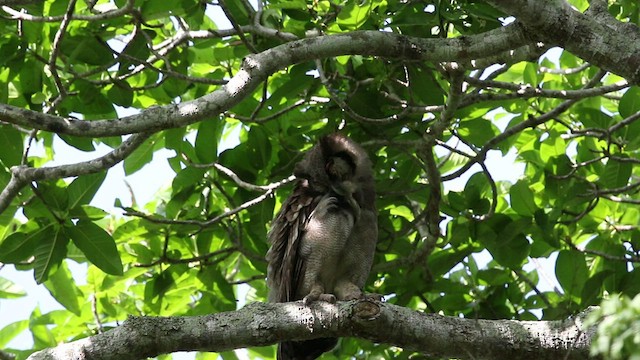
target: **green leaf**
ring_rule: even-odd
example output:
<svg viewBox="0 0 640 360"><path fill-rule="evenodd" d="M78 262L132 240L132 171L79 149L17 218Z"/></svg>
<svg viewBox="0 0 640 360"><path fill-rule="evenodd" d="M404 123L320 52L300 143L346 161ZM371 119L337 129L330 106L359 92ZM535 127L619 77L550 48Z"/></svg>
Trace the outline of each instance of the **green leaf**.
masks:
<svg viewBox="0 0 640 360"><path fill-rule="evenodd" d="M465 258L471 254L475 250L471 247L467 247L462 249L458 249L452 248L435 251L429 256L427 261L430 271L433 271L434 276L444 275Z"/></svg>
<svg viewBox="0 0 640 360"><path fill-rule="evenodd" d="M563 250L559 252L555 267L556 277L566 293L572 296L576 297L580 296L584 285L588 278L588 270L585 257L583 253L577 251Z"/></svg>
<svg viewBox="0 0 640 360"><path fill-rule="evenodd" d="M216 161L218 153L217 146L225 124L220 119L210 119L212 120L203 121L199 123L195 144L195 149L199 162L207 164L212 163Z"/></svg>
<svg viewBox="0 0 640 360"><path fill-rule="evenodd" d="M580 301L581 305L586 306L593 306L599 304L602 299L603 293L603 284L606 279L614 274L614 272L610 270L604 270L594 275L589 277L584 286L581 294Z"/></svg>
<svg viewBox="0 0 640 360"><path fill-rule="evenodd" d="M108 274L119 275L123 275L123 266L114 239L105 231L100 227L92 222L84 220L80 220L76 226L66 228L66 231L73 242L85 255L93 264Z"/></svg>
<svg viewBox="0 0 640 360"><path fill-rule="evenodd" d="M616 188L623 187L627 185L633 169L632 163L619 161L613 159L609 159L606 164L601 174L600 180L603 186L607 188Z"/></svg>
<svg viewBox="0 0 640 360"><path fill-rule="evenodd" d="M10 235L0 243L0 262L7 263L17 263L27 259L32 254L35 243L34 237L27 236L25 233L17 232Z"/></svg>
<svg viewBox="0 0 640 360"><path fill-rule="evenodd" d="M47 208L52 208L61 212L65 212L68 210L69 200L69 195L66 188L61 187L62 182L58 183L51 181L45 181L38 183L38 193L44 202Z"/></svg>
<svg viewBox="0 0 640 360"><path fill-rule="evenodd" d="M373 1L367 0L363 1L353 1L347 2L345 6L340 11L337 18L337 24L344 30L355 30L361 27L366 22L370 15L373 7Z"/></svg>
<svg viewBox="0 0 640 360"><path fill-rule="evenodd" d="M153 20L163 18L170 13L174 16L180 16L184 15L194 7L198 5L198 2L186 0L175 1L155 0L145 0L142 4L141 13L145 21ZM236 5L233 7L237 6L236 1L229 2Z"/></svg>
<svg viewBox="0 0 640 360"><path fill-rule="evenodd" d="M69 207L72 209L80 205L88 205L102 184L106 176L106 172L100 172L94 174L79 176L67 187L67 191L69 198Z"/></svg>
<svg viewBox="0 0 640 360"><path fill-rule="evenodd" d="M530 250L530 244L526 238L524 233L531 224L531 218L522 218L511 222L505 226L503 230L499 232L498 241L499 247L493 250L497 254L496 261L497 261L505 266L512 268L517 268L521 267L528 255Z"/></svg>
<svg viewBox="0 0 640 360"><path fill-rule="evenodd" d="M109 215L107 212L101 209L88 205L81 205L71 209L68 214L71 218L80 219L94 220L99 220L104 218Z"/></svg>
<svg viewBox="0 0 640 360"><path fill-rule="evenodd" d="M60 46L62 53L66 54L70 61L79 61L94 65L107 65L112 63L113 59L113 55L111 50L107 44L101 41L97 40L97 37L91 36L70 36L67 34L64 38Z"/></svg>
<svg viewBox="0 0 640 360"><path fill-rule="evenodd" d="M619 110L620 114L623 118L627 118L640 110L640 87L632 86L624 94L620 100L619 105Z"/></svg>
<svg viewBox="0 0 640 360"><path fill-rule="evenodd" d="M8 125L0 125L0 144L2 144L2 149L0 152L0 161L4 166L9 167L21 164L23 149L23 142L22 137L19 131L13 127Z"/></svg>
<svg viewBox="0 0 640 360"><path fill-rule="evenodd" d="M471 143L479 147L484 146L488 141L496 136L500 131L491 121L481 118L478 118L470 120L462 121L458 128L458 134Z"/></svg>
<svg viewBox="0 0 640 360"><path fill-rule="evenodd" d="M527 63L524 70L523 74L523 78L524 82L534 87L538 87L537 70L537 66L532 63Z"/></svg>
<svg viewBox="0 0 640 360"><path fill-rule="evenodd" d="M293 9L306 10L306 2L303 0L281 0L283 1L279 1L271 3L270 4L270 8L275 9Z"/></svg>
<svg viewBox="0 0 640 360"><path fill-rule="evenodd" d="M11 281L4 278L0 277L0 298L13 299L23 297L26 295L26 292L18 285ZM0 339L2 339L1 335ZM2 347L1 343L0 347Z"/></svg>
<svg viewBox="0 0 640 360"><path fill-rule="evenodd" d="M44 283L45 286L56 300L68 310L79 317L81 313L80 300L85 297L80 290L75 284L75 282L65 262L63 261L49 275L48 279Z"/></svg>
<svg viewBox="0 0 640 360"><path fill-rule="evenodd" d="M605 129L610 126L613 122L612 116L606 114L599 110L590 108L586 108L582 110L580 116L580 120L586 128L587 127L598 128Z"/></svg>
<svg viewBox="0 0 640 360"><path fill-rule="evenodd" d="M73 82L72 90L78 93L75 97L67 97L62 103L61 108L66 109L66 111L79 112L84 115L85 120L97 119L106 117L107 118L117 117L113 102L108 99L103 92L101 87L88 81L82 79L78 79ZM88 147L86 140L92 140L91 138L85 137L67 137L73 139L75 145Z"/></svg>
<svg viewBox="0 0 640 360"><path fill-rule="evenodd" d="M54 267L62 261L66 253L66 246L69 240L61 230L60 228L53 226L47 227L53 229L53 233L46 233L43 231L39 231L38 241L34 253L35 258L34 265L34 277L37 283L40 284L47 280L49 273Z"/></svg>
<svg viewBox="0 0 640 360"><path fill-rule="evenodd" d="M154 147L156 140L153 138L146 141L142 144L127 157L124 161L124 169L126 175L130 175L134 173L139 170L153 159Z"/></svg>
<svg viewBox="0 0 640 360"><path fill-rule="evenodd" d="M128 85L125 81L116 81L114 85L108 89L106 94L107 98L117 105L123 107L127 108L132 106L134 97L134 93L132 89Z"/></svg>
<svg viewBox="0 0 640 360"><path fill-rule="evenodd" d="M497 262L506 267L513 268L520 268L530 252L530 245L526 238L524 233L528 227L532 222L530 218L521 218L513 220L507 216L496 214L487 221L478 224L477 238L489 251Z"/></svg>
<svg viewBox="0 0 640 360"><path fill-rule="evenodd" d="M537 207L534 200L534 194L529 187L528 181L524 180L520 180L510 188L509 192L510 198L510 202L512 209L520 215L527 216L532 216L537 211Z"/></svg>
<svg viewBox="0 0 640 360"><path fill-rule="evenodd" d="M172 193L177 194L185 190L189 190L192 191L196 184L201 181L206 171L206 169L194 167L186 167L176 174L172 182Z"/></svg>
<svg viewBox="0 0 640 360"><path fill-rule="evenodd" d="M38 320L39 321L43 320L43 316L39 308L40 307L36 307L30 316L30 330L33 336L34 343L34 347L41 348L57 346L57 342L55 337L49 327L50 322L46 324L38 324Z"/></svg>
<svg viewBox="0 0 640 360"><path fill-rule="evenodd" d="M148 39L152 39L156 36L156 32L146 29L143 30L136 31L134 37L130 40L122 51L122 58L118 70L118 75L123 75L130 72L130 67L139 65L139 62L134 59L142 60L146 60L150 53ZM116 82L111 90L117 89L123 91L127 91L133 95L131 88L127 82L123 80L120 82ZM145 5L151 2L152 1L146 1ZM168 5L165 1L164 5Z"/></svg>
<svg viewBox="0 0 640 360"><path fill-rule="evenodd" d="M6 348L7 344L17 336L21 334L25 330L29 327L29 320L22 320L8 324L4 328L0 329L0 348Z"/></svg>

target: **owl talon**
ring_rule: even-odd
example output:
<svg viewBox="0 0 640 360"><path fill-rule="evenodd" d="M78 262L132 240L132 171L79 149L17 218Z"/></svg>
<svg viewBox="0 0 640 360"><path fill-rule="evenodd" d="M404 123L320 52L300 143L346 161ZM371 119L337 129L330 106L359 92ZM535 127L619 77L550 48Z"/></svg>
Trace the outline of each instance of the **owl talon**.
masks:
<svg viewBox="0 0 640 360"><path fill-rule="evenodd" d="M321 294L318 300L327 302L332 304L336 302L336 298L335 295L331 294Z"/></svg>
<svg viewBox="0 0 640 360"><path fill-rule="evenodd" d="M313 302L316 301L322 301L330 303L335 303L336 299L335 295L331 294L322 293L318 294L312 292L303 298L303 303L306 307L307 306Z"/></svg>

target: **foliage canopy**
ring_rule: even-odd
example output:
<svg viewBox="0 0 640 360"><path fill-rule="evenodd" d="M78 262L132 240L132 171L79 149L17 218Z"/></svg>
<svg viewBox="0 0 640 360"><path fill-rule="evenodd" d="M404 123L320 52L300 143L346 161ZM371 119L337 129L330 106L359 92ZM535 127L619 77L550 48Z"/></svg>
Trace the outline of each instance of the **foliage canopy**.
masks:
<svg viewBox="0 0 640 360"><path fill-rule="evenodd" d="M503 8L481 1L305 0L271 0L259 6L245 1L174 1L154 0L78 1L50 0L3 8L0 24L0 228L0 262L32 273L66 310L42 314L36 308L30 318L0 328L0 347L28 328L34 336L33 350L15 351L21 358L36 350L105 330L130 315L196 315L235 310L239 301L264 301L268 224L290 190L292 166L319 136L340 130L368 149L376 172L380 238L367 291L385 294L391 303L426 312L485 319L560 320L599 303L607 293L620 293L632 297L640 292L640 209L640 121L640 89L624 79L551 44L528 40L509 53L478 47L476 35L517 28ZM447 55L462 61L419 60L410 54L382 57L340 48L318 60L285 59L252 90L232 92L253 56L271 49L277 56L314 43L293 41L345 34L369 35L361 29L443 42L453 39L484 56L466 60L464 51ZM146 205L118 198L124 217L91 202L110 168L122 159L127 176L150 164L161 148L172 152L168 162L175 175L171 184ZM44 168L57 157L54 138L91 155L101 143L114 150L90 162ZM408 358L402 349L344 338L335 354ZM609 1L608 14L623 22L639 24L639 6L635 0ZM18 285L0 276L0 299L15 299L25 295ZM73 280L67 261L88 264L87 284L78 286ZM560 288L539 290L543 271L554 271ZM249 357L273 357L273 347L248 349ZM535 259L555 258L555 269L540 269ZM118 129L137 120L149 125L135 132ZM207 116L194 117L205 99L211 105ZM576 11L585 11L589 5L583 0L570 0ZM221 29L215 12L223 13L232 25ZM512 173L511 180L495 180L496 173ZM226 90L228 98L214 98L214 90ZM46 150L34 155L35 143ZM235 359L233 351L220 356ZM195 104L191 110L177 104ZM415 51L424 59L431 54Z"/></svg>

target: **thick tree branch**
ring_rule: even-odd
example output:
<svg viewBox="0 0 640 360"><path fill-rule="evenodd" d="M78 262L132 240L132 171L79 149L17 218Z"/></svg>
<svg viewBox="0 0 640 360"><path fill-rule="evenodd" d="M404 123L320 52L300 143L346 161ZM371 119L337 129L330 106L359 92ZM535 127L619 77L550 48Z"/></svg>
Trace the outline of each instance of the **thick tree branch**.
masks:
<svg viewBox="0 0 640 360"><path fill-rule="evenodd" d="M551 0L532 1L528 0L489 0L492 4L509 14L514 16L523 23L531 40L538 40L560 46L586 61L622 76L634 85L640 81L640 29L632 23L623 23L610 16L607 12L606 7L596 7L583 14L573 8L567 1Z"/></svg>
<svg viewBox="0 0 640 360"><path fill-rule="evenodd" d="M466 359L537 359L586 359L593 332L583 328L582 317L561 321L476 320L427 314L390 304L364 300L333 304L318 302L307 308L301 302L287 303L253 303L240 310L203 316L185 317L131 317L122 325L110 331L32 354L30 360L94 359L138 359L179 351L205 351L218 352L244 347L269 345L284 340L299 340L338 336L353 336L417 351L436 357L452 357Z"/></svg>
<svg viewBox="0 0 640 360"><path fill-rule="evenodd" d="M104 120L86 121L49 115L5 104L0 104L0 121L62 134L86 137L98 137L128 134L144 131L153 132L164 129L181 127L209 118L213 118L237 104L254 91L270 75L278 70L290 65L316 59L342 55L357 54L409 60L434 61L456 61L460 63L469 63L473 60L525 45L527 40L519 33L521 29L516 26L506 26L481 35L449 39L423 39L376 31L360 31L344 34L304 39L284 44L245 58L242 68L228 83L217 90L200 98L175 105L160 106L147 109L138 114L115 120Z"/></svg>

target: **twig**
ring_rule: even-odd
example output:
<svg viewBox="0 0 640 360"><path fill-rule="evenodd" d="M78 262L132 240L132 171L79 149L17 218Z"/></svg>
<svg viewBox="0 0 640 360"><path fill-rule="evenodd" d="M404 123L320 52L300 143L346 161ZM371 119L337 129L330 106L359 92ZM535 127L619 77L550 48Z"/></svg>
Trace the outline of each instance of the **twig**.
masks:
<svg viewBox="0 0 640 360"><path fill-rule="evenodd" d="M216 251L206 254L198 256L187 258L182 258L176 259L165 256L161 257L153 262L144 264L140 263L133 264L134 267L142 267L140 268L152 267L162 263L175 264L186 264L196 262L201 262L222 254L225 255L222 259L217 259L216 263L223 260L227 256L231 253L237 249L234 247L227 248Z"/></svg>
<svg viewBox="0 0 640 360"><path fill-rule="evenodd" d="M60 102L67 96L67 91L60 78L57 68L56 63L60 49L60 44L65 34L73 13L75 6L77 0L70 0L65 13L63 17L59 28L55 35L51 46L52 48L48 64L58 91L58 94L49 108L44 111L48 113L55 109Z"/></svg>
<svg viewBox="0 0 640 360"><path fill-rule="evenodd" d="M252 43L248 41L234 17L228 8L226 4L226 0L218 0L218 4L222 9L232 26L236 31L238 36L244 45L253 53L258 53L257 49L256 49Z"/></svg>
<svg viewBox="0 0 640 360"><path fill-rule="evenodd" d="M265 200L271 196L276 189L296 179L293 175L280 181L264 186L258 186L246 183L238 178L236 177L238 181L251 190L261 191L266 189L265 193L253 199L246 202L235 208L225 212L211 219L205 221L191 220L181 220L162 218L155 215L149 215L133 210L125 209L125 215L139 217L151 222L159 224L184 225L192 225L203 229L219 222L223 219L229 217L249 208Z"/></svg>
<svg viewBox="0 0 640 360"><path fill-rule="evenodd" d="M250 277L246 279L238 280L234 281L230 281L229 284L234 285L244 284L257 280L264 280L266 276L263 274L259 274L261 275L255 275Z"/></svg>

